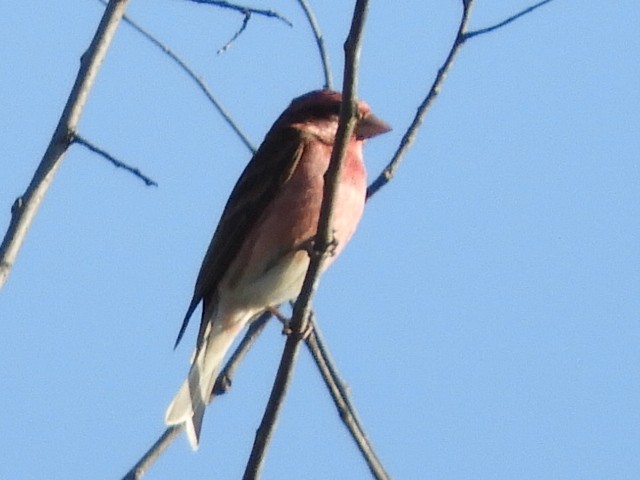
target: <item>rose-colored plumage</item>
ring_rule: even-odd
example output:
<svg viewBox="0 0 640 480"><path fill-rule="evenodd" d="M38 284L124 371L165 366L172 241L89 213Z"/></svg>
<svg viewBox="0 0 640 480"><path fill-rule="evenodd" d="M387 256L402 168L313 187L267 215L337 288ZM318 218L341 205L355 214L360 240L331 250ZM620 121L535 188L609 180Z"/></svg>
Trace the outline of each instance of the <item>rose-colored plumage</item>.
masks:
<svg viewBox="0 0 640 480"><path fill-rule="evenodd" d="M328 167L338 124L341 94L327 89L311 92L295 99L273 125L262 144L242 174L229 198L200 270L193 296L175 345L180 341L191 315L199 303L203 300L203 311L196 349L188 377L168 408L165 420L170 425L184 423L191 446L197 448L203 415L224 356L239 332L260 313L298 296L309 262L306 246L316 233L324 186L324 175ZM366 191L366 175L362 155L363 140L390 130L388 126L371 114L370 109L363 101L358 103L359 114L353 137L349 141L335 200L335 211L332 225L337 243L334 255L324 263L325 269L342 250L352 235L362 215Z"/></svg>

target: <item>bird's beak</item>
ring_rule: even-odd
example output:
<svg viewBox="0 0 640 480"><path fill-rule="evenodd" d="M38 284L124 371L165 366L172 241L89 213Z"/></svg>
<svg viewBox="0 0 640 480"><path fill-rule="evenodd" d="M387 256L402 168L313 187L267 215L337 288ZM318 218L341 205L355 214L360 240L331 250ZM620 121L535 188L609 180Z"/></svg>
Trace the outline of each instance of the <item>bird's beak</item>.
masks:
<svg viewBox="0 0 640 480"><path fill-rule="evenodd" d="M371 113L368 113L359 120L355 128L355 135L358 140L363 140L391 131L391 127L386 123Z"/></svg>

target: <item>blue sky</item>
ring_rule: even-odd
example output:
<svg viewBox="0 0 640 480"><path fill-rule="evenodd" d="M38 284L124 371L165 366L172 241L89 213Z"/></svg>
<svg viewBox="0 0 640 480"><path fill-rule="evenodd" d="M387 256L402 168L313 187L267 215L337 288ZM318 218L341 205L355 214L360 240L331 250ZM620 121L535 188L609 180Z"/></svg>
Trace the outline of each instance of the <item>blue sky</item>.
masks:
<svg viewBox="0 0 640 480"><path fill-rule="evenodd" d="M634 1L588 2L558 0L492 35L474 39L463 48L417 140L391 184L372 199L352 244L324 277L314 304L322 331L381 459L395 479L634 479L640 477L640 267L640 113L639 13ZM0 295L1 479L120 478L161 432L164 411L186 373L196 328L174 353L172 347L204 253L226 198L250 154L193 84L172 62L126 25L121 25L81 120L79 133L151 176L160 186L152 189L79 146L72 146L35 220L14 269ZM128 13L168 44L198 71L256 144L291 98L323 84L314 44L296 2L252 2L289 16L295 27L258 17L224 55L215 55L241 25L240 15L176 0L133 0ZM0 224L4 233L14 199L24 191L45 149L102 12L101 4L93 0L23 1L0 6L0 141ZM395 130L368 143L365 156L372 177L387 163L452 42L460 10L458 1L372 2L363 48L359 93ZM144 478L240 478L264 407L284 341L275 323L268 328L239 371L230 394L211 405L206 416L200 450L194 454L181 436ZM267 460L263 479L368 478L367 470L342 425L308 354L303 351ZM342 46L350 21L349 2L315 2L339 86L342 66ZM530 4L526 1L477 1L471 28L488 26Z"/></svg>

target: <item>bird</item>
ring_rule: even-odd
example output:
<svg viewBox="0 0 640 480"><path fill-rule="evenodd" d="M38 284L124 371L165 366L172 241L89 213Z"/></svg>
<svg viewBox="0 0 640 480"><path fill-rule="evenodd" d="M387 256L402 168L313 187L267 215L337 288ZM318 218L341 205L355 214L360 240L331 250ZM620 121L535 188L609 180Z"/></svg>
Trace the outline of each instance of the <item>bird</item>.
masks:
<svg viewBox="0 0 640 480"><path fill-rule="evenodd" d="M337 132L342 94L329 88L309 92L294 99L277 119L239 178L228 199L201 266L192 297L174 346L178 345L196 308L202 301L202 315L194 353L188 375L167 409L164 420L167 425L183 425L189 442L194 451L198 448L203 416L226 353L239 333L260 314L298 296L309 264L308 248L316 233L323 194L324 176L329 164ZM336 193L332 226L335 242L332 254L323 264L324 269L338 256L353 234L363 213L366 194L366 175L362 150L365 140L389 131L390 127L372 113L371 108L363 101L358 101L356 122L353 133L349 139Z"/></svg>

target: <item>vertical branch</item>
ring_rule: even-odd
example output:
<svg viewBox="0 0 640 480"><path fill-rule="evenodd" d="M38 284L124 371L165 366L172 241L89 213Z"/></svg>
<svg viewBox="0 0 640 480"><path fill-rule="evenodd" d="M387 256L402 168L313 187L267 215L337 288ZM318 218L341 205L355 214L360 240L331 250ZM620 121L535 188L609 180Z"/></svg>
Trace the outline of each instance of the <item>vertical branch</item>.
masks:
<svg viewBox="0 0 640 480"><path fill-rule="evenodd" d="M341 106L339 124L329 167L325 175L323 198L317 232L309 265L300 294L294 306L291 327L292 332L287 339L271 393L262 420L258 429L250 456L243 476L244 480L254 479L258 478L262 469L267 448L274 430L281 407L293 373L293 368L299 349L300 342L304 337L304 333L308 330L312 299L318 286L322 264L329 252L334 239L331 228L334 206L334 200L340 173L348 142L353 132L357 110L355 96L357 85L357 75L362 33L368 7L368 0L357 0L350 31L345 44L345 64L343 96Z"/></svg>
<svg viewBox="0 0 640 480"><path fill-rule="evenodd" d="M75 134L76 129L91 89L129 0L111 0L107 7L88 50L82 55L80 68L73 87L54 133L43 157L25 193L16 200L11 210L11 220L0 249L0 288L2 287L10 272L30 226Z"/></svg>

